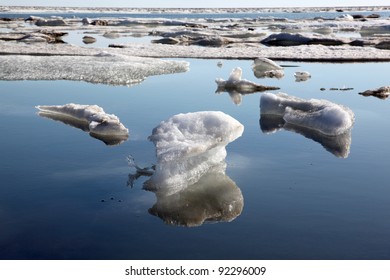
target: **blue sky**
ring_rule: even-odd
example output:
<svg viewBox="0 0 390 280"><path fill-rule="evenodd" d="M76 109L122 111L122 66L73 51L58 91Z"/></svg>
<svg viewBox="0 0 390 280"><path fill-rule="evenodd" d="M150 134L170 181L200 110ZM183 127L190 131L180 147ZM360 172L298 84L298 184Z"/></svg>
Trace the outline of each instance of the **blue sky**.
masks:
<svg viewBox="0 0 390 280"><path fill-rule="evenodd" d="M330 6L361 6L390 5L390 0L330 0L324 1L302 0L273 0L269 1L241 0L232 1L224 0L143 0L139 1L119 0L97 0L91 1L69 0L0 0L0 5L33 6L65 6L84 7L88 6L101 7L184 7L182 8L189 7L291 7Z"/></svg>

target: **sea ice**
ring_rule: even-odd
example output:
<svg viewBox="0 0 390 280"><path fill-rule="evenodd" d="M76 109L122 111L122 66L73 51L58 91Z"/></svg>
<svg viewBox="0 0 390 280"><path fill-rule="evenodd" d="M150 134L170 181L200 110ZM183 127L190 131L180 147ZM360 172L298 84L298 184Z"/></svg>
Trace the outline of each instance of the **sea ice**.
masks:
<svg viewBox="0 0 390 280"><path fill-rule="evenodd" d="M306 81L307 80L311 78L311 74L309 72L305 71L294 72L294 77L296 78L296 82Z"/></svg>
<svg viewBox="0 0 390 280"><path fill-rule="evenodd" d="M385 99L389 97L390 93L390 86L385 86L372 90L367 90L363 92L359 93L360 94L364 96L374 96L381 99Z"/></svg>
<svg viewBox="0 0 390 280"><path fill-rule="evenodd" d="M226 154L225 146L242 135L244 128L242 124L233 118L221 112L215 111L204 111L199 112L175 115L167 120L162 122L153 130L152 134L149 138L156 146L157 163L155 171L151 178L145 184L145 189L157 192L162 192L166 195L170 195L196 183L210 168L219 164L225 160Z"/></svg>
<svg viewBox="0 0 390 280"><path fill-rule="evenodd" d="M79 128L90 133L90 135L103 141L109 145L119 144L125 140L127 140L129 131L120 121L118 117L112 114L105 113L103 109L96 105L83 105L70 103L65 105L54 105L36 106L36 108L40 110L39 115L71 125L71 126Z"/></svg>
<svg viewBox="0 0 390 280"><path fill-rule="evenodd" d="M114 85L126 85L128 86L142 82L147 77L153 75L176 73L188 71L189 63L182 61L170 61L150 58L136 57L103 52L93 55L56 55L42 56L20 55L12 55L0 56L0 80L61 80L84 81L94 83L100 83Z"/></svg>
<svg viewBox="0 0 390 280"><path fill-rule="evenodd" d="M267 114L283 116L284 121L287 123L315 130L323 134L331 136L339 135L344 133L352 127L354 122L354 114L350 109L342 105L339 105L326 100L311 99L307 100L302 99L282 93L275 94L269 93L263 93L260 102L261 114Z"/></svg>
<svg viewBox="0 0 390 280"><path fill-rule="evenodd" d="M269 77L270 78L276 78L280 79L284 76L284 72L283 68L273 61L267 58L257 58L253 61L255 62L252 64L252 69L256 77L259 78Z"/></svg>
<svg viewBox="0 0 390 280"><path fill-rule="evenodd" d="M240 93L250 93L269 90L275 90L279 89L278 87L266 86L261 85L247 80L242 78L242 69L239 67L233 69L227 81L221 78L216 78L216 82L218 86L216 92L221 92L223 91L232 92L232 91Z"/></svg>

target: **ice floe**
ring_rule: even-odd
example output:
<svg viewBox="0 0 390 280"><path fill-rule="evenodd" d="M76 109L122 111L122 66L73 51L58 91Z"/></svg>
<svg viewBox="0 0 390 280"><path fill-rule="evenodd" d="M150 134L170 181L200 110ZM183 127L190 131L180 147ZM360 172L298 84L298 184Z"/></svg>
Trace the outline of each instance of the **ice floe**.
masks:
<svg viewBox="0 0 390 280"><path fill-rule="evenodd" d="M46 56L14 55L0 56L0 80L61 80L84 81L94 83L100 83L114 85L126 85L128 86L142 82L147 76L184 72L188 70L188 63L183 61L171 61L148 58L133 57L103 52L92 55L63 55L59 56L53 55Z"/></svg>
<svg viewBox="0 0 390 280"><path fill-rule="evenodd" d="M334 136L342 134L352 128L354 121L354 113L348 108L342 105L336 104L326 100L322 100L314 99L306 100L283 93L274 94L270 93L263 93L261 97L260 104L261 114L264 115L266 114L282 116L285 122L294 125L314 130L329 136Z"/></svg>
<svg viewBox="0 0 390 280"><path fill-rule="evenodd" d="M275 62L267 58L256 58L253 64L252 65L252 69L254 73L254 75L258 78L264 78L266 77L271 78L275 78L280 79L284 77L284 69Z"/></svg>
<svg viewBox="0 0 390 280"><path fill-rule="evenodd" d="M244 128L242 124L230 116L218 111L204 111L199 112L175 115L167 120L162 122L154 129L152 134L149 138L156 146L157 165L154 174L145 184L145 189L157 192L162 192L169 195L182 190L189 186L194 184L212 167L219 164L225 160L226 154L226 150L225 146L242 135Z"/></svg>
<svg viewBox="0 0 390 280"><path fill-rule="evenodd" d="M311 78L311 74L309 72L305 71L299 71L294 73L294 76L296 80L296 82L300 82L305 81Z"/></svg>
<svg viewBox="0 0 390 280"><path fill-rule="evenodd" d="M48 118L59 121L87 132L93 137L103 141L108 145L116 145L121 143L126 140L127 140L129 132L127 128L121 123L118 117L112 114L106 114L102 108L96 105L83 105L70 103L65 105L40 105L35 107L39 110L39 115Z"/></svg>
<svg viewBox="0 0 390 280"><path fill-rule="evenodd" d="M359 93L360 95L367 96L373 96L381 99L385 99L389 97L390 95L390 86L385 86L372 90L367 90L363 92Z"/></svg>

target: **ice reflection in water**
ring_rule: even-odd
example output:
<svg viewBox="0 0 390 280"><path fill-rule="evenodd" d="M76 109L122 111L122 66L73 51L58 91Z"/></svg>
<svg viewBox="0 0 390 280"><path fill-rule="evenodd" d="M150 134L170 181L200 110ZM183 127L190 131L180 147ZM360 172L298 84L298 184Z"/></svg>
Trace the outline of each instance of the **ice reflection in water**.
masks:
<svg viewBox="0 0 390 280"><path fill-rule="evenodd" d="M327 150L338 157L344 158L348 157L351 143L351 130L354 123L354 113L347 107L324 100L311 99L307 100L302 99L282 93L276 94L264 93L260 100L260 127L263 132L268 133L283 129L295 132L300 134L321 144Z"/></svg>
<svg viewBox="0 0 390 280"><path fill-rule="evenodd" d="M205 222L228 222L233 220L241 214L244 205L242 193L233 180L232 180L225 174L226 166L226 162L222 162L211 168L195 183L186 187L181 191L170 195L164 192L156 192L157 201L149 211L152 215L160 217L165 223L174 225L187 226L199 226Z"/></svg>
<svg viewBox="0 0 390 280"><path fill-rule="evenodd" d="M241 136L244 129L243 125L233 118L221 112L206 111L176 115L163 122L153 130L153 134L149 138L156 145L157 163L155 168L139 168L131 156L128 158L130 167L136 168L136 174L130 174L128 184L133 185L134 180L143 175L151 176L144 184L144 189L154 192L157 198L157 203L148 211L152 214L161 218L169 224L188 226L198 226L207 221L231 221L241 213L243 206L243 198L240 190L232 180L225 174L226 166L225 160L226 156L226 145Z"/></svg>
<svg viewBox="0 0 390 280"><path fill-rule="evenodd" d="M307 138L319 143L329 152L338 157L343 158L347 158L350 152L351 138L351 128L344 133L336 136L329 136L321 133L315 130L291 124L285 122L282 116L263 114L261 114L260 122L260 127L263 133L273 133L277 131L282 129L300 134Z"/></svg>
<svg viewBox="0 0 390 280"><path fill-rule="evenodd" d="M52 114L45 112L39 112L38 115L55 121L59 121L65 124L82 130L89 133L90 136L103 142L107 145L111 146L114 145L118 145L124 142L128 139L128 135L106 135L96 134L92 132L89 131L89 123L85 121L78 120L74 118L63 115L56 114Z"/></svg>

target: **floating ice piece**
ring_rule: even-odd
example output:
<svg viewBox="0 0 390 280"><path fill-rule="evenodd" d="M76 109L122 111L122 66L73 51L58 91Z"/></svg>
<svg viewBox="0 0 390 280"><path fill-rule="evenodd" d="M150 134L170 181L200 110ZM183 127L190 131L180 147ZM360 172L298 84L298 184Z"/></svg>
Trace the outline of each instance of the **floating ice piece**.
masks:
<svg viewBox="0 0 390 280"><path fill-rule="evenodd" d="M89 132L90 135L103 141L109 145L119 144L128 138L128 129L120 122L118 117L114 115L105 113L103 109L96 105L82 105L70 103L71 104L61 105L37 106L35 107L40 110L39 115L55 120L62 121L62 122Z"/></svg>
<svg viewBox="0 0 390 280"><path fill-rule="evenodd" d="M221 112L211 111L198 112L176 115L167 120L162 122L154 129L152 135L148 137L156 146L157 163L155 174L144 184L147 190L164 192L164 194L171 194L179 191L195 183L212 167L224 161L226 156L226 151L225 146L242 135L244 128L242 124L233 118Z"/></svg>
<svg viewBox="0 0 390 280"><path fill-rule="evenodd" d="M261 91L272 90L276 90L281 88L269 86L265 86L249 81L245 79L242 79L242 69L239 67L233 69L227 81L217 77L216 82L218 86L216 92L228 91L226 92L234 91L240 93L252 93Z"/></svg>
<svg viewBox="0 0 390 280"><path fill-rule="evenodd" d="M260 71L279 70L283 70L283 68L273 61L267 58L256 58L254 61L254 63L252 65L253 68L255 68Z"/></svg>
<svg viewBox="0 0 390 280"><path fill-rule="evenodd" d="M295 71L294 76L296 80L296 82L298 82L305 81L311 78L311 74L309 72L305 71L299 71L301 72L296 72Z"/></svg>
<svg viewBox="0 0 390 280"><path fill-rule="evenodd" d="M171 61L149 58L133 57L124 55L112 54L105 52L104 54L88 55L39 56L19 55L14 55L0 56L0 80L61 80L84 81L94 83L100 83L114 85L124 85L128 86L142 82L147 77L153 75L176 73L188 71L189 63L182 61Z"/></svg>
<svg viewBox="0 0 390 280"><path fill-rule="evenodd" d="M284 76L284 72L283 67L279 66L278 64L271 60L266 58L256 58L253 63L252 66L252 70L254 71L254 75L258 78L262 78L267 77L272 78L276 78L280 79Z"/></svg>
<svg viewBox="0 0 390 280"><path fill-rule="evenodd" d="M350 109L342 105L339 105L326 100L311 99L307 100L302 99L282 93L275 94L269 93L263 93L260 102L261 114L265 114L278 115L282 116L285 122L291 124L315 130L323 134L331 136L339 135L344 133L352 127L354 122L354 114Z"/></svg>
<svg viewBox="0 0 390 280"><path fill-rule="evenodd" d="M377 89L371 90L367 90L363 92L359 93L360 95L367 96L373 96L377 97L381 99L385 99L389 97L390 93L390 86L384 86Z"/></svg>
<svg viewBox="0 0 390 280"><path fill-rule="evenodd" d="M169 195L162 193L156 193L157 200L153 207L148 210L150 214L160 217L166 224L191 227L202 225L205 222L230 222L240 215L242 211L244 203L241 191L237 186L234 181L225 175L226 163L223 162L211 168L194 184L179 192Z"/></svg>
<svg viewBox="0 0 390 280"><path fill-rule="evenodd" d="M344 14L338 17L336 17L336 20L345 21L353 21L354 19L354 17L352 15L348 14Z"/></svg>

